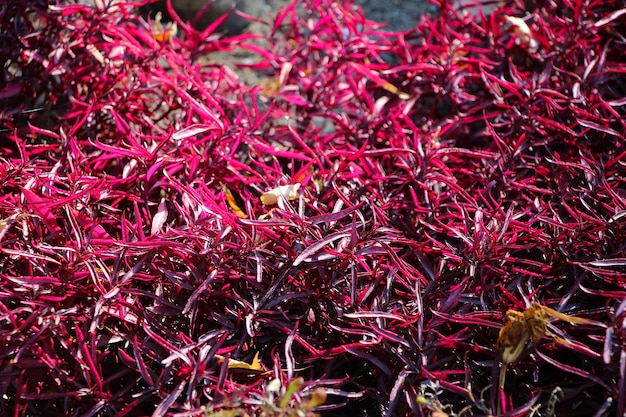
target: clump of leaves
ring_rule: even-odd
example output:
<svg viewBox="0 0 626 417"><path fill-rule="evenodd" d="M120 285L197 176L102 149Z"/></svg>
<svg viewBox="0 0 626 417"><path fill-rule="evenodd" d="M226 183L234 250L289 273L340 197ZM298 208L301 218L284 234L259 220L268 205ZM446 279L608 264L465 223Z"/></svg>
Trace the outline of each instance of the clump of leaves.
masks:
<svg viewBox="0 0 626 417"><path fill-rule="evenodd" d="M253 404L251 414L242 408L238 408L220 406L218 411L213 405L203 410L205 417L247 417L251 415L262 417L318 417L319 415L312 411L315 407L323 405L326 400L326 394L323 388L317 388L313 390L309 398L303 400L300 394L300 391L304 383L304 379L300 377L290 381L286 388L282 387L280 379L272 379L265 387L266 395L261 396L257 394L252 400L244 398L230 399L229 402L248 402Z"/></svg>
<svg viewBox="0 0 626 417"><path fill-rule="evenodd" d="M2 1L2 42L0 205L0 414L5 415L202 415L206 410L278 413L291 409L328 415L404 416L437 413L478 415L521 416L539 412L580 416L623 415L626 410L626 219L624 42L626 6L622 0L587 2L518 1L496 9L490 16L464 14L442 1L440 16L420 18L413 30L395 34L366 19L353 3L322 0L294 3L278 11L262 48L251 33L227 38L213 32L218 23L199 33L173 14L178 34L159 28L158 19L138 15L135 3L103 2L99 5ZM508 365L506 383L498 396L498 333L508 310L521 311L538 301L553 317L579 317L578 323L539 321L560 343L537 343L522 349ZM243 47L257 56L238 65L266 77L263 86L246 85L232 67L206 57ZM305 381L290 397L277 394L268 403L267 383L277 378L285 388L300 377ZM311 399L314 385L328 395L324 405ZM423 384L437 386L436 396L424 397Z"/></svg>

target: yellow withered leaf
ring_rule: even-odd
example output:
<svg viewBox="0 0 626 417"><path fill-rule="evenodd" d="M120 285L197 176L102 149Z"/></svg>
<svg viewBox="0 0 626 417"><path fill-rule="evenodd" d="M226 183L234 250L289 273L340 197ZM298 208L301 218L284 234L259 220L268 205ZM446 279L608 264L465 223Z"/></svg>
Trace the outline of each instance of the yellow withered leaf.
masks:
<svg viewBox="0 0 626 417"><path fill-rule="evenodd" d="M166 25L161 24L162 16L161 12L157 12L155 16L152 24L154 37L158 42L162 42L167 41L177 35L177 26L176 22L171 22Z"/></svg>
<svg viewBox="0 0 626 417"><path fill-rule="evenodd" d="M300 183L296 183L277 187L273 189L262 194L260 198L262 203L267 206L277 204L280 197L282 196L286 199L291 201L298 198L298 191L301 185Z"/></svg>
<svg viewBox="0 0 626 417"><path fill-rule="evenodd" d="M546 314L556 319L574 324L592 324L591 320L579 317L566 315L566 314L559 312L549 307L545 306L540 306Z"/></svg>
<svg viewBox="0 0 626 417"><path fill-rule="evenodd" d="M408 100L410 97L410 95L400 90L394 85L389 82L385 81L381 84L382 88L391 93L397 95L400 99L404 100Z"/></svg>
<svg viewBox="0 0 626 417"><path fill-rule="evenodd" d="M318 387L312 392L310 399L307 405L307 407L311 408L316 407L322 405L326 402L327 398L327 393L325 392L327 391L322 388Z"/></svg>
<svg viewBox="0 0 626 417"><path fill-rule="evenodd" d="M251 364L249 364L243 361L232 359L228 359L227 369L235 369L246 370L256 372L263 372L264 370L261 365L259 359L259 352L257 352L254 357ZM219 355L213 355L219 363L223 363L226 357Z"/></svg>
<svg viewBox="0 0 626 417"><path fill-rule="evenodd" d="M249 217L244 210L245 203L241 197L233 192L225 186L222 186L222 190L226 199L228 205L238 217L245 219Z"/></svg>
<svg viewBox="0 0 626 417"><path fill-rule="evenodd" d="M0 233L4 233L5 229L9 222L10 218L6 218L4 219L0 219Z"/></svg>

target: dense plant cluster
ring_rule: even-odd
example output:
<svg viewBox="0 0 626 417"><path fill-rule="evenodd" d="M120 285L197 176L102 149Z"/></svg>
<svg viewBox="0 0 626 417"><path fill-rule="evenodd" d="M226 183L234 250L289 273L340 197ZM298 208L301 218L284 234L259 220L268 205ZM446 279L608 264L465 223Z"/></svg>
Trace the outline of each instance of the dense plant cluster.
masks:
<svg viewBox="0 0 626 417"><path fill-rule="evenodd" d="M416 416L445 415L622 416L626 409L626 4L622 0L585 1L518 0L488 15L471 16L442 3L440 16L422 18L410 32L392 33L368 20L349 1L313 0L279 10L263 48L251 34L221 39L210 27L200 34L180 21L176 37L137 13L137 5L103 0L95 5L3 0L1 16L0 149L0 414L6 416L241 415ZM507 365L504 387L497 387L502 355L495 346L505 317L522 317L531 304L552 309ZM242 46L258 57L244 65L266 76L263 85L247 86L234 70L211 56Z"/></svg>

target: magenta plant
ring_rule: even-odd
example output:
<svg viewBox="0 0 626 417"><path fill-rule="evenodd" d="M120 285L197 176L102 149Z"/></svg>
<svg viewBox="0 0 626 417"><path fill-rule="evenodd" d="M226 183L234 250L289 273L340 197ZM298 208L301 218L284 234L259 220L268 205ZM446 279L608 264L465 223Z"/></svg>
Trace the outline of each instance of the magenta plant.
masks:
<svg viewBox="0 0 626 417"><path fill-rule="evenodd" d="M626 5L623 0L553 2L548 0L510 2L489 15L470 16L442 2L440 16L421 18L413 30L395 34L366 19L351 2L307 1L279 10L263 48L250 33L226 39L213 32L220 22L200 33L178 20L178 36L161 36L151 17L140 17L136 4L103 0L103 6L2 0L0 107L0 414L8 416L176 415L192 416L236 410L255 416L275 407L268 385L290 387L297 379L299 391L280 394L296 409L322 387L327 401L311 410L328 416L493 415L622 416L626 410L626 90ZM525 348L507 368L505 387L497 389L501 354L494 347L507 310L524 310L535 301L587 324L551 321L542 340ZM229 52L239 46L257 55L255 63L240 63L266 76L264 84L250 86L211 52ZM267 191L279 190L277 204L267 205Z"/></svg>

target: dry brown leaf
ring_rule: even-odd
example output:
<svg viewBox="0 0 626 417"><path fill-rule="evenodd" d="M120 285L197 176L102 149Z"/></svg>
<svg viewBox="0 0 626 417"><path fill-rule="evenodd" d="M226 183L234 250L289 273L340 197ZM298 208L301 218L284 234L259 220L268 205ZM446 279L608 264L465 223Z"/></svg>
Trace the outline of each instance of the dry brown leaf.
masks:
<svg viewBox="0 0 626 417"><path fill-rule="evenodd" d="M506 316L506 322L499 332L499 336L495 346L502 351L502 366L500 370L499 381L500 389L504 386L505 375L507 366L518 358L529 340L534 344L538 343L544 335L548 335L547 328L550 317L575 324L590 324L590 320L561 313L553 309L535 302L523 312L512 310L507 311Z"/></svg>

